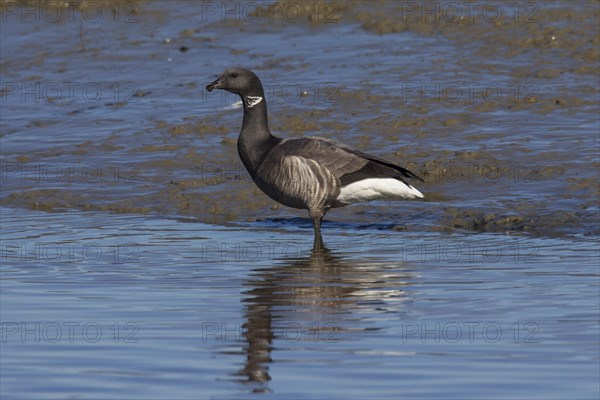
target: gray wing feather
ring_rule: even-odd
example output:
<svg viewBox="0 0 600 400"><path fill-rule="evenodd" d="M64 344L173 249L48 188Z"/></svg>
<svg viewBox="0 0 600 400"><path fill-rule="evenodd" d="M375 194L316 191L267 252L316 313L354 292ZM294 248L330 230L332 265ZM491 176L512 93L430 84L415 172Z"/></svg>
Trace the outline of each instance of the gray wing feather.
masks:
<svg viewBox="0 0 600 400"><path fill-rule="evenodd" d="M313 160L330 171L333 176L340 180L342 186L367 178L386 177L394 178L406 183L405 178L417 179L422 181L422 179L408 170L375 156L365 153L339 142L327 138L311 137L312 138L285 139L273 149L287 155L295 155Z"/></svg>
<svg viewBox="0 0 600 400"><path fill-rule="evenodd" d="M320 209L333 203L339 194L340 188L334 175L325 167L321 165L316 161L299 155L291 155L276 148L270 151L259 168L255 181L260 188L273 199L285 205L296 208Z"/></svg>
<svg viewBox="0 0 600 400"><path fill-rule="evenodd" d="M363 167L369 161L349 152L339 144L325 139L316 138L285 139L272 150L288 156L293 155L313 160L328 170L334 176L338 179L345 174L353 172Z"/></svg>

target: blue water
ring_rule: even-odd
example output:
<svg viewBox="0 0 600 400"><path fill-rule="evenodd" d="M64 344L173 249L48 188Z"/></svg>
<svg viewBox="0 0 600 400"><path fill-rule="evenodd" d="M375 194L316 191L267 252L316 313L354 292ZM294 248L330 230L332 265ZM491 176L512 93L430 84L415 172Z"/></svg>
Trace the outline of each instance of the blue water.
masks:
<svg viewBox="0 0 600 400"><path fill-rule="evenodd" d="M365 229L353 232L325 226L330 253L310 256L311 229L273 231L217 227L184 220L82 212L48 213L2 208L1 300L2 330L2 398L124 398L150 398L245 398L258 391L268 398L397 398L403 396L413 398L593 398L598 392L598 242L590 240L538 239L500 235L426 234Z"/></svg>

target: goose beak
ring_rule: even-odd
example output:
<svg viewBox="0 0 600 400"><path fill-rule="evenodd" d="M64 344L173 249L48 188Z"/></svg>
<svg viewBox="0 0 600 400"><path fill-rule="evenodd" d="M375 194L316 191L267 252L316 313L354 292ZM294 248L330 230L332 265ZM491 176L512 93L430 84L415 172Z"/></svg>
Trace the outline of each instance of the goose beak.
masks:
<svg viewBox="0 0 600 400"><path fill-rule="evenodd" d="M212 90L221 88L222 85L221 80L222 77L219 78L210 84L206 86L206 89L210 92L212 92Z"/></svg>

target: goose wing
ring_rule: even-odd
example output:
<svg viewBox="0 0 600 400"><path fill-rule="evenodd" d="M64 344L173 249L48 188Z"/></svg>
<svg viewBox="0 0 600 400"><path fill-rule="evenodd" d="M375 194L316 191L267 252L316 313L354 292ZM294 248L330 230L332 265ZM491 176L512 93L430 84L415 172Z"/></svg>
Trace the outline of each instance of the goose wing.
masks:
<svg viewBox="0 0 600 400"><path fill-rule="evenodd" d="M314 137L310 138L285 139L272 149L269 156L274 157L294 156L312 160L324 167L336 178L340 180L342 187L363 180L373 178L394 178L408 185L404 179L408 178L423 181L420 177L408 170L383 159L358 150L339 142L327 138Z"/></svg>

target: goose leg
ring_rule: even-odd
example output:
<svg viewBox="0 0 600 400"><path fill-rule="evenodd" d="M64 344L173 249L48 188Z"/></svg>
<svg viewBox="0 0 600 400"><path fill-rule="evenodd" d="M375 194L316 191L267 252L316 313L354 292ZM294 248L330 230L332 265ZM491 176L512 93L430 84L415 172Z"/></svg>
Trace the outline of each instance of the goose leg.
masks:
<svg viewBox="0 0 600 400"><path fill-rule="evenodd" d="M313 250L319 250L324 248L321 232L321 223L326 211L318 210L309 210L309 214L311 218L313 223L314 233L314 237Z"/></svg>

